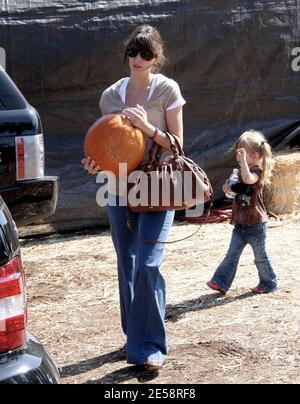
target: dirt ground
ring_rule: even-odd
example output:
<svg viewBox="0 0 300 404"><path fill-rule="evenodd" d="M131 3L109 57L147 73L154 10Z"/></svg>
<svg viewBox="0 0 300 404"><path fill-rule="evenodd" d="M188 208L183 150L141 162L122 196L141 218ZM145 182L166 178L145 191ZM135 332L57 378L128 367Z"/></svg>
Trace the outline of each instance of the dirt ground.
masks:
<svg viewBox="0 0 300 404"><path fill-rule="evenodd" d="M300 338L299 329L300 297L299 286L300 250L300 216L289 219L285 226L269 229L269 249L280 277L280 291L272 295L252 296L248 289L257 285L257 275L251 250L247 249L242 259L238 275L230 293L225 297L210 292L205 285L226 252L231 234L231 226L227 224L205 225L198 235L187 241L167 247L163 269L168 287L167 329L169 341L169 357L163 370L155 379L146 373L119 360L117 351L125 341L119 323L119 306L115 256L108 232L81 233L68 236L54 236L43 239L22 241L23 260L26 266L29 303L30 329L40 338L56 361L61 370L62 382L67 384L146 383L169 384L204 383L288 383L300 383ZM176 224L173 229L172 238L180 238L194 231L194 225Z"/></svg>

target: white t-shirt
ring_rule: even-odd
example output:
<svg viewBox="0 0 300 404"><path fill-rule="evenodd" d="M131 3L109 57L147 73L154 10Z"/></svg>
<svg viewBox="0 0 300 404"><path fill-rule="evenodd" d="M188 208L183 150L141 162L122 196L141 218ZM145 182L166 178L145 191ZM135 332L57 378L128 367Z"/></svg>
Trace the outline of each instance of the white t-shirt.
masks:
<svg viewBox="0 0 300 404"><path fill-rule="evenodd" d="M147 102L143 106L147 113L149 123L163 131L167 131L168 129L166 119L166 111L182 107L187 103L182 96L179 86L175 81L161 74L155 74L153 78L149 95ZM126 102L126 91L130 78L123 78L103 92L100 101L100 107L102 115L119 114L127 107ZM150 150L153 146L153 141L147 136L147 144L145 154L145 158L147 158ZM161 158L163 159L173 154L167 150L162 153Z"/></svg>

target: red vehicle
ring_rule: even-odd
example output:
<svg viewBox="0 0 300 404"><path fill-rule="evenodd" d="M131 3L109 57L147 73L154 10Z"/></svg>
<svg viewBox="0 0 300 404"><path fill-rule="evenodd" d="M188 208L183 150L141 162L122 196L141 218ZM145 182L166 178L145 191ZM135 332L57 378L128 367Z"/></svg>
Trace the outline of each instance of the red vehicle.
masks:
<svg viewBox="0 0 300 404"><path fill-rule="evenodd" d="M28 331L27 324L27 306L25 273L22 261L16 226L2 198L0 196L0 384L59 384L59 374L57 368L40 342Z"/></svg>

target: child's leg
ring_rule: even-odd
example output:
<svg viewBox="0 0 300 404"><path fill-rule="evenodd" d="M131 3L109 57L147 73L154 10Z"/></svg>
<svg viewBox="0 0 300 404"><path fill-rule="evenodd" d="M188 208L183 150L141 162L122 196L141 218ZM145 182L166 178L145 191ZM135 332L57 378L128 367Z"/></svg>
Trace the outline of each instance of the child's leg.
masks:
<svg viewBox="0 0 300 404"><path fill-rule="evenodd" d="M277 277L275 271L267 253L266 249L267 227L267 223L256 226L249 226L251 230L248 241L252 248L254 252L255 258L255 263L257 267L260 281L258 287L266 292L271 292L277 289L278 285Z"/></svg>
<svg viewBox="0 0 300 404"><path fill-rule="evenodd" d="M232 238L228 253L225 259L216 271L212 279L212 281L218 285L222 291L227 292L230 288L236 275L237 270L240 258L247 244L247 242L242 234L242 228L240 225L236 225L234 229Z"/></svg>

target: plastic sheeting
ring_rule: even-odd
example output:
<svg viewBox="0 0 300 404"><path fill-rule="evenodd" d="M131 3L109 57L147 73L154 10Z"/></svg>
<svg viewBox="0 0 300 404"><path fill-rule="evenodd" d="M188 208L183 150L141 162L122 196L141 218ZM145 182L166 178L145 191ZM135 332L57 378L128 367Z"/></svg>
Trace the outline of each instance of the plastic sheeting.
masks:
<svg viewBox="0 0 300 404"><path fill-rule="evenodd" d="M1 0L0 25L0 46L6 50L8 71L32 104L37 107L43 119L48 149L48 170L62 177L61 210L61 218L70 211L71 201L82 206L93 199L93 204L90 210L93 216L98 215L93 185L86 186L87 178L80 172L81 144L84 133L99 114L98 103L101 92L109 85L127 74L122 62L123 50L123 40L134 27L143 23L149 23L159 28L167 42L169 61L165 73L179 82L184 96L188 101L185 112L186 151L206 169L213 181L217 198L222 196L221 185L232 168L233 162L230 148L242 131L248 128L263 129L277 148L299 143L298 129L300 118L300 70L295 48L300 47L300 0L269 1L241 0L168 0L161 1L149 0L101 1L57 0L48 4L41 0ZM70 138L77 142L76 147L70 149ZM69 175L77 170L77 182ZM83 184L85 188L84 196L82 192Z"/></svg>

